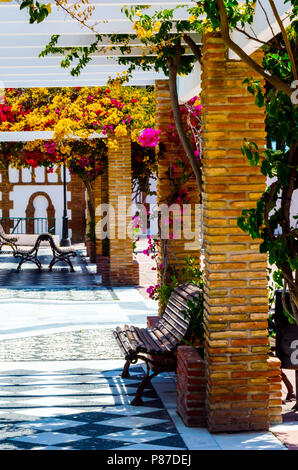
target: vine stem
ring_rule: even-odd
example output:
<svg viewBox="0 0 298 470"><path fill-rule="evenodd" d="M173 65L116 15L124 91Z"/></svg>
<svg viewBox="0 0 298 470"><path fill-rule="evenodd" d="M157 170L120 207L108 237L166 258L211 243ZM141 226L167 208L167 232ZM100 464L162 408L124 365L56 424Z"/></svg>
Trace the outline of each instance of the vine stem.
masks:
<svg viewBox="0 0 298 470"><path fill-rule="evenodd" d="M268 73L256 62L239 46L231 39L230 34L229 22L225 5L223 0L216 0L218 8L220 19L220 29L222 38L226 45L238 55L248 66L254 70L272 85L277 90L283 91L286 95L291 96L293 91L290 85L283 81L276 75L271 75Z"/></svg>
<svg viewBox="0 0 298 470"><path fill-rule="evenodd" d="M177 77L181 56L181 46L180 41L177 45L175 59L171 56L168 57L169 81L170 96L174 119L177 131L186 154L193 170L200 193L202 194L202 179L201 170L199 166L195 155L192 147L186 134L181 116L179 102L178 98L177 83Z"/></svg>

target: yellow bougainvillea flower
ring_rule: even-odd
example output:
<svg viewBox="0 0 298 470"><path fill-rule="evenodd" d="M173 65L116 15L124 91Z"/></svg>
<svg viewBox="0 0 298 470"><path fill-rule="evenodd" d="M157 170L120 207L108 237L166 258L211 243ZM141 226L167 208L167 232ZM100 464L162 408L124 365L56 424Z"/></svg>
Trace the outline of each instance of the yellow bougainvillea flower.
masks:
<svg viewBox="0 0 298 470"><path fill-rule="evenodd" d="M192 14L189 18L189 22L192 23L193 23L197 20L197 16L193 15Z"/></svg>

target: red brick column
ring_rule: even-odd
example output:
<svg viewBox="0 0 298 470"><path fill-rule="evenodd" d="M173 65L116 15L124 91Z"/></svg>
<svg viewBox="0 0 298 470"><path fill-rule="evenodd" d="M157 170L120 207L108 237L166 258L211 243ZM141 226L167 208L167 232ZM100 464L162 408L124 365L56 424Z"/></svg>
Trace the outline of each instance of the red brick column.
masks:
<svg viewBox="0 0 298 470"><path fill-rule="evenodd" d="M218 34L209 34L204 38L203 51L202 95L203 107L203 145L204 217L203 228L206 282L205 297L205 352L208 386L207 402L208 426L211 431L231 431L268 429L269 423L268 337L267 325L268 307L266 268L266 256L259 253L259 240L253 240L237 227L237 219L242 209L254 207L265 186L265 179L258 168L250 166L240 151L244 137L255 142L262 148L265 136L264 110L254 105L254 97L248 93L241 81L255 74L240 61L228 61L225 46Z"/></svg>

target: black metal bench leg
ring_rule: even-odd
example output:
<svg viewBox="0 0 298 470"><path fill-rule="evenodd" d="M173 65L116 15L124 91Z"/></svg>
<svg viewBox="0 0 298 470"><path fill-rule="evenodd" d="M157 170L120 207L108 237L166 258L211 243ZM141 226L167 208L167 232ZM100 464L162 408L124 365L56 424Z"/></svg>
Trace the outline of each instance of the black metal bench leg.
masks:
<svg viewBox="0 0 298 470"><path fill-rule="evenodd" d="M141 397L142 397L143 392L146 387L150 383L151 379L157 375L158 375L159 372L153 372L150 376L150 370L148 366L148 364L146 364L147 366L147 373L146 375L140 384L138 388L134 399L132 400L131 405L136 406L142 406L145 404L144 403Z"/></svg>
<svg viewBox="0 0 298 470"><path fill-rule="evenodd" d="M69 264L69 265L71 269L72 272L75 272L72 262L69 258L65 261Z"/></svg>
<svg viewBox="0 0 298 470"><path fill-rule="evenodd" d="M53 265L55 264L56 260L57 259L53 258L50 263L49 266L48 270L49 270L50 273L52 270Z"/></svg>
<svg viewBox="0 0 298 470"><path fill-rule="evenodd" d="M124 366L123 370L121 374L121 378L129 378L130 376L129 372L129 368L131 363L129 360L127 360Z"/></svg>
<svg viewBox="0 0 298 470"><path fill-rule="evenodd" d="M70 259L68 258L64 258L56 257L54 256L49 265L49 271L51 272L54 265L55 264L60 261L63 261L67 263L70 267L72 272L75 272L73 265Z"/></svg>
<svg viewBox="0 0 298 470"><path fill-rule="evenodd" d="M293 387L290 381L285 373L281 369L282 380L284 383L287 389L287 392L286 401L289 400L290 400L296 397L294 391Z"/></svg>
<svg viewBox="0 0 298 470"><path fill-rule="evenodd" d="M38 258L37 257L34 261L33 259L34 262L37 266L40 271L42 268L41 262L40 262Z"/></svg>
<svg viewBox="0 0 298 470"><path fill-rule="evenodd" d="M16 271L19 272L23 263L24 261L26 261L21 259L17 267Z"/></svg>

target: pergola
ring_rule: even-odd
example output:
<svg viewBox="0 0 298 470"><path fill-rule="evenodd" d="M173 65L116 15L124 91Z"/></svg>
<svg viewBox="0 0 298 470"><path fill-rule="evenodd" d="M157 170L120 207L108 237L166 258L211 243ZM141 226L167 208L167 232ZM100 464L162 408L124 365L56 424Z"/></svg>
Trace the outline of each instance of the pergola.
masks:
<svg viewBox="0 0 298 470"><path fill-rule="evenodd" d="M210 32L202 38L195 37L196 42L202 44L202 67L200 80L198 67L192 76L179 80L180 100L187 99L200 90L203 106L203 195L203 228L206 286L204 295L205 317L205 360L207 383L206 413L208 426L211 431L224 431L268 429L270 423L280 422L281 408L281 393L272 387L272 376L280 376L279 364L268 357L268 338L267 257L259 252L259 240L253 240L237 227L237 219L243 208L252 208L265 188L265 179L258 170L247 163L240 150L243 137L254 140L261 149L265 142L265 112L254 104L254 97L249 94L242 83L244 78L257 75L227 49L219 34ZM104 86L109 75L124 69L111 60L121 53L114 52L108 57L99 52L93 54L93 59L79 78L72 78L67 71L61 70L58 57L38 59L38 55L53 33L61 34L60 45L89 45L94 37L90 31L83 30L76 22L66 19L54 6L51 18L38 25L28 25L26 14L19 12L17 3L0 3L0 77L5 87L64 86ZM117 220L128 225L131 221L131 214L124 215L117 212L119 197L131 201L131 148L129 136L119 139L119 150L109 150L107 172L96 180L94 190L97 212L97 263L106 283L113 285L133 285L138 283L138 271L133 259L131 239L122 237ZM171 164L176 149L167 136L171 108L168 81L163 75L152 72L136 71L129 84L143 86L154 83L156 99L156 127L162 130L161 141L165 144L166 152L158 164L158 202L164 201L167 194L166 172ZM92 22L99 20L98 27L102 33L132 33L131 24L121 12L121 2L112 0L106 3L95 1L96 8ZM110 240L109 257L100 238L101 203L108 203L116 209L116 237ZM169 241L174 256L168 262L181 264L185 255L191 254L200 260L200 246L185 250L185 239ZM267 41L277 26L270 16L270 26L257 8L252 29L262 40ZM242 48L258 61L263 59L256 42L235 33L234 38ZM151 0L153 9L191 1ZM195 181L191 180L189 184L192 204L200 201ZM191 398L186 397L190 413L196 410ZM148 4L145 0L132 1L126 0L126 4ZM288 20L285 11L279 11L286 26ZM132 53L139 54L138 40ZM179 9L180 18L186 13ZM0 139L5 140L11 136L4 135Z"/></svg>

